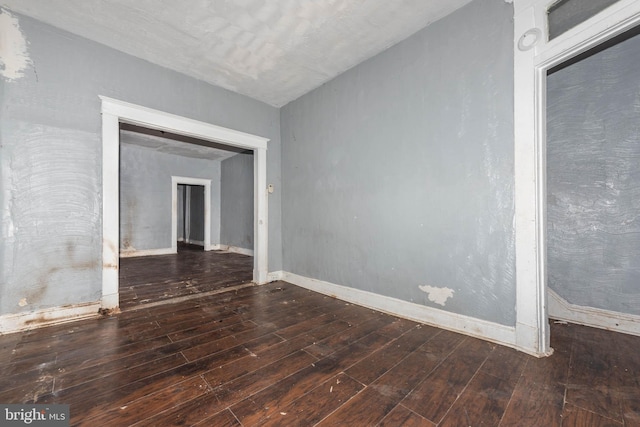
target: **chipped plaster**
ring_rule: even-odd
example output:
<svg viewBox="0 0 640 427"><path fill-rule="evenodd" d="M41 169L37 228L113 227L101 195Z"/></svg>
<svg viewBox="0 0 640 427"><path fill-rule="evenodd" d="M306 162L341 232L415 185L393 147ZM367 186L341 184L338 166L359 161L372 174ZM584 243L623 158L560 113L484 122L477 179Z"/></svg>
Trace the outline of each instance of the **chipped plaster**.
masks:
<svg viewBox="0 0 640 427"><path fill-rule="evenodd" d="M426 293L429 301L433 302L445 307L447 299L452 298L455 291L452 289L444 287L441 288L424 285L426 286L419 286L419 289Z"/></svg>
<svg viewBox="0 0 640 427"><path fill-rule="evenodd" d="M8 81L12 81L21 77L24 75L24 71L31 63L28 53L27 42L21 31L17 18L4 9L0 9L0 74Z"/></svg>

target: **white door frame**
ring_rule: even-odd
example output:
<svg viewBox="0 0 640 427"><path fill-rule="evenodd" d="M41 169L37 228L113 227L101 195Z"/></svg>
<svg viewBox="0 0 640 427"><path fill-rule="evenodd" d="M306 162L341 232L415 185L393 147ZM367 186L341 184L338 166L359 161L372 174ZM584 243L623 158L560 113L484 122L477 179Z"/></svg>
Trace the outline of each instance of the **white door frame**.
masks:
<svg viewBox="0 0 640 427"><path fill-rule="evenodd" d="M269 139L198 121L102 96L100 96L102 104L102 235L102 307L106 309L114 308L119 305L119 280L118 276L119 264L119 123L128 123L149 128L221 143L234 147L253 150L254 154L254 260L253 281L258 284L266 283L268 270L267 219L268 215L267 202L267 171L266 152Z"/></svg>
<svg viewBox="0 0 640 427"><path fill-rule="evenodd" d="M209 251L213 249L211 242L211 179L201 179L188 177L172 176L171 188L172 200L172 237L171 248L173 253L177 253L177 211L178 207L177 194L177 187L179 184L204 186L204 250ZM188 191L186 187L184 191ZM184 221L188 221L185 217Z"/></svg>
<svg viewBox="0 0 640 427"><path fill-rule="evenodd" d="M515 196L517 309L516 340L517 347L534 354L547 355L551 353L547 311L546 284L547 278L546 257L546 75L548 70L640 24L640 3L636 0L621 0L593 17L552 40L547 42L547 8L557 0L513 0L514 6L514 122L515 164Z"/></svg>

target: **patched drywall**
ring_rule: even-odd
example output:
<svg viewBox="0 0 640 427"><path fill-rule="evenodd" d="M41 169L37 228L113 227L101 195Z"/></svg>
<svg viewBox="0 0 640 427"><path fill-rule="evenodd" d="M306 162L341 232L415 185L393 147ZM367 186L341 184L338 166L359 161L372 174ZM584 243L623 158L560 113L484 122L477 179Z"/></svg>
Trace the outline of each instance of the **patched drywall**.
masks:
<svg viewBox="0 0 640 427"><path fill-rule="evenodd" d="M621 43L565 68L549 76L547 84L547 188L548 286L571 304L631 314L640 315L640 76L640 36L636 36Z"/></svg>
<svg viewBox="0 0 640 427"><path fill-rule="evenodd" d="M254 159L253 153L243 153L222 161L221 168L221 214L220 219L221 223L220 244L252 250L254 249Z"/></svg>
<svg viewBox="0 0 640 427"><path fill-rule="evenodd" d="M23 16L13 13L28 44L29 55L38 73L25 72L22 78L0 84L2 92L0 99L0 159L1 165L0 202L2 226L0 242L0 315L25 312L64 305L99 301L102 292L101 273L102 234L101 211L101 119L99 94L217 125L269 138L267 154L268 181L280 185L280 151L279 112L276 108L130 56ZM280 201L269 204L269 270L281 270L280 225Z"/></svg>
<svg viewBox="0 0 640 427"><path fill-rule="evenodd" d="M515 288L513 108L513 6L502 1L476 0L377 56L357 66L282 109L284 270L308 277L434 307L510 326L515 325ZM428 299L420 288L428 283L453 290L455 297L447 298L445 306Z"/></svg>
<svg viewBox="0 0 640 427"><path fill-rule="evenodd" d="M441 288L425 285L423 286L419 286L419 289L426 293L428 300L444 307L448 299L452 297L455 291L452 289L444 287Z"/></svg>
<svg viewBox="0 0 640 427"><path fill-rule="evenodd" d="M193 158L171 155L135 145L128 144L127 134L123 133L121 137L120 158L120 250L139 250L168 249L172 247L172 187L172 176L211 179L211 242L215 244L220 240L220 161ZM199 232L201 236L200 240L204 239L203 231L204 223L198 230L197 221L192 221L192 236ZM204 207L202 198L200 217L203 215Z"/></svg>
<svg viewBox="0 0 640 427"><path fill-rule="evenodd" d="M11 81L19 78L24 75L24 71L32 64L28 52L27 40L20 29L18 19L12 15L9 11L0 8L0 75L7 81Z"/></svg>

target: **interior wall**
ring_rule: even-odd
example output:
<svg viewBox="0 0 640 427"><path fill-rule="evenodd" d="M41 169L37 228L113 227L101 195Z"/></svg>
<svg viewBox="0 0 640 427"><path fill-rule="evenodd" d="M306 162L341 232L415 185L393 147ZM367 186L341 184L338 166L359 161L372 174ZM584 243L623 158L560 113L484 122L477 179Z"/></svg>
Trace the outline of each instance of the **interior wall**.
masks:
<svg viewBox="0 0 640 427"><path fill-rule="evenodd" d="M636 36L565 68L549 76L547 80L547 158L548 286L571 304L631 314L640 315L640 181L640 73L640 36Z"/></svg>
<svg viewBox="0 0 640 427"><path fill-rule="evenodd" d="M221 161L221 223L220 240L222 244L246 249L253 250L254 226L253 222L254 212L254 203L253 192L254 188L253 153L242 153Z"/></svg>
<svg viewBox="0 0 640 427"><path fill-rule="evenodd" d="M505 1L477 0L284 107L281 114L283 146L283 242L285 271L511 326L515 325L515 289L513 107L513 6Z"/></svg>
<svg viewBox="0 0 640 427"><path fill-rule="evenodd" d="M0 247L0 315L100 300L102 290L101 157L101 119L99 94L229 128L269 138L267 154L268 180L280 187L280 135L279 109L152 64L18 14L12 14L17 28L27 48L23 59L27 65L22 74L10 79L2 77L0 105L0 167L2 174L0 185L1 232ZM280 221L280 194L275 194L269 201L269 270L281 270Z"/></svg>
<svg viewBox="0 0 640 427"><path fill-rule="evenodd" d="M217 243L220 238L220 161L198 159L157 152L151 149L127 143L129 135L122 133L120 151L120 249L126 251L160 249L170 249L172 245L172 199L171 176L181 176L211 180L211 243ZM204 209L204 195L202 190L198 201L197 191L191 191L190 239L204 241L203 213ZM200 209L198 219L195 211ZM198 232L201 239L195 238Z"/></svg>

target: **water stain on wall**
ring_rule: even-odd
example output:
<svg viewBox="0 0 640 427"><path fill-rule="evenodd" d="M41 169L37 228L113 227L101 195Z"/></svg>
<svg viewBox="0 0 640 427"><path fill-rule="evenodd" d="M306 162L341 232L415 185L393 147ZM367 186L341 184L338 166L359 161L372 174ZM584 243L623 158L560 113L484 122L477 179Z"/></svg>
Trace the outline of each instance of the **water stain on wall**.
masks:
<svg viewBox="0 0 640 427"><path fill-rule="evenodd" d="M62 266L53 266L48 268L41 273L36 280L33 288L30 289L20 301L18 305L22 306L46 302L45 300L50 287L54 275L69 270L90 270L97 269L100 265L100 259L91 259L87 260L77 259L82 257L76 257L76 252L75 245L71 242L66 242L67 254L66 259L62 258L58 260Z"/></svg>

